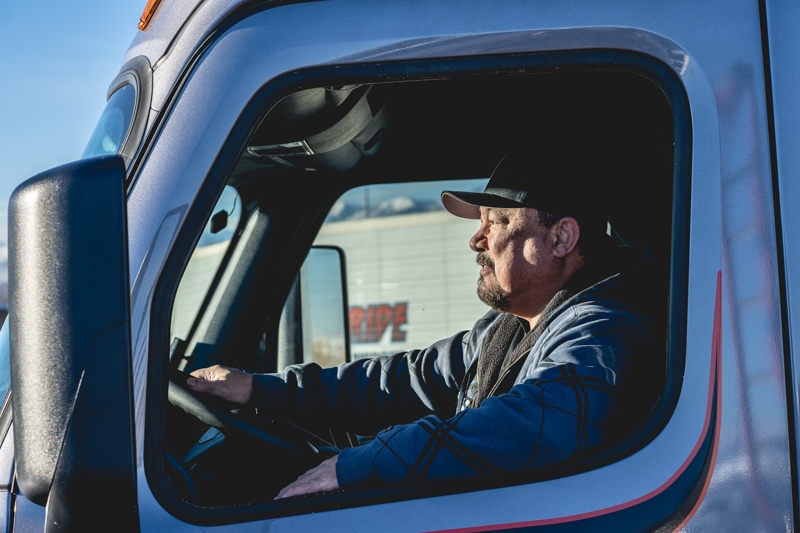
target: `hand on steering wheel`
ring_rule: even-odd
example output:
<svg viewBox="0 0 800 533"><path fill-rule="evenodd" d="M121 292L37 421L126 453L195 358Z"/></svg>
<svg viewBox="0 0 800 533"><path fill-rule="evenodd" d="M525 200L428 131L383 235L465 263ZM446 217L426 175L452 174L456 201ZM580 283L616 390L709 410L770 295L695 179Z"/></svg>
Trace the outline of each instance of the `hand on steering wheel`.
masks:
<svg viewBox="0 0 800 533"><path fill-rule="evenodd" d="M245 404L251 401L253 392L253 375L240 370L219 365L195 370L187 381L188 388L196 393L205 393L238 404Z"/></svg>
<svg viewBox="0 0 800 533"><path fill-rule="evenodd" d="M340 451L331 445L316 447L309 442L308 438L328 444L324 440L287 421L277 418L270 425L269 431L255 425L241 416L230 412L230 405L226 408L223 402L210 396L196 394L187 388L186 381L191 375L170 367L168 397L170 403L197 418L203 423L218 428L224 435L229 432L257 439L279 449L294 454L318 457L331 457Z"/></svg>

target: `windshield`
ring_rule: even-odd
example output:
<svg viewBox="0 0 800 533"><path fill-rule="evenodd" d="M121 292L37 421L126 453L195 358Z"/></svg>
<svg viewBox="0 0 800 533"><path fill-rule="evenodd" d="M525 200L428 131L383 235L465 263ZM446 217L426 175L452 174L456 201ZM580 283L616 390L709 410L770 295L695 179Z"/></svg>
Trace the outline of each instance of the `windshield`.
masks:
<svg viewBox="0 0 800 533"><path fill-rule="evenodd" d="M134 85L128 84L119 89L110 97L82 156L83 159L92 157L119 153L128 135L134 112L136 91Z"/></svg>

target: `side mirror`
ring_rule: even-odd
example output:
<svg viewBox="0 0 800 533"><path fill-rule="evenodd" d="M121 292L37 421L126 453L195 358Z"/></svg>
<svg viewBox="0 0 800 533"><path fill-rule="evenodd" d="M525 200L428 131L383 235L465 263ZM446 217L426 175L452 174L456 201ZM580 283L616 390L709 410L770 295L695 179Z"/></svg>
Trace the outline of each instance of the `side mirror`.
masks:
<svg viewBox="0 0 800 533"><path fill-rule="evenodd" d="M344 251L340 247L328 246L315 246L310 249L285 303L279 327L278 371L289 365L313 361L324 367L333 366L350 361L346 272Z"/></svg>
<svg viewBox="0 0 800 533"><path fill-rule="evenodd" d="M14 190L9 207L9 285L11 372L17 483L26 499L47 507L46 531L100 530L111 524L126 531L139 531L135 477L132 377L129 335L129 294L124 166L120 156L106 156L65 165L31 178Z"/></svg>

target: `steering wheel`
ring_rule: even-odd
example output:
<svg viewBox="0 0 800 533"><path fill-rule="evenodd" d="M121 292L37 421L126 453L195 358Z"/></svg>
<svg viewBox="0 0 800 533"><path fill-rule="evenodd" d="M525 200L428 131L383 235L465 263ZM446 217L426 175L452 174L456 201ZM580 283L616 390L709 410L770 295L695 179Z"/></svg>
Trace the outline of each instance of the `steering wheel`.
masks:
<svg viewBox="0 0 800 533"><path fill-rule="evenodd" d="M330 457L340 452L337 448L310 432L283 419L276 417L270 425L270 431L258 427L246 419L226 409L221 400L195 393L187 388L186 381L190 375L177 369L169 368L169 378L168 399L170 403L203 422L218 429L225 435L229 432L256 439L291 454L301 455L319 460L320 457ZM318 447L308 441L309 438L325 445Z"/></svg>

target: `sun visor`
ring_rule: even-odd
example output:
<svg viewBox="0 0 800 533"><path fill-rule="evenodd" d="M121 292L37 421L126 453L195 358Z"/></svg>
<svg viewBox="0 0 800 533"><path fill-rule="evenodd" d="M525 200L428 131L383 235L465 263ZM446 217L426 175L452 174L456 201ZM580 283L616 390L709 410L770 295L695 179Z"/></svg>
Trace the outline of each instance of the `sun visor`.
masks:
<svg viewBox="0 0 800 533"><path fill-rule="evenodd" d="M331 88L315 88L297 92L281 100L267 115L257 131L247 151L251 156L271 159L279 164L310 169L323 169L346 170L352 167L363 157L375 154L384 135L388 114L386 110L389 92L366 85Z"/></svg>

